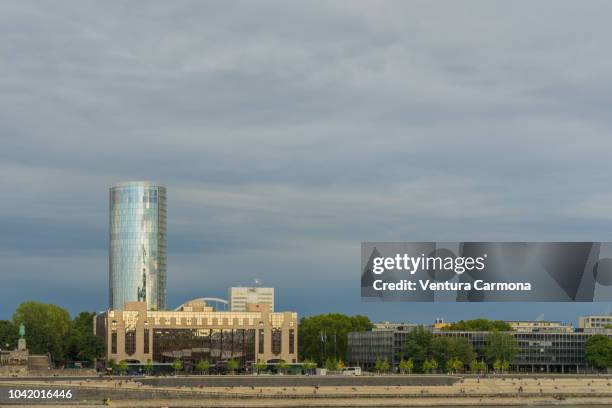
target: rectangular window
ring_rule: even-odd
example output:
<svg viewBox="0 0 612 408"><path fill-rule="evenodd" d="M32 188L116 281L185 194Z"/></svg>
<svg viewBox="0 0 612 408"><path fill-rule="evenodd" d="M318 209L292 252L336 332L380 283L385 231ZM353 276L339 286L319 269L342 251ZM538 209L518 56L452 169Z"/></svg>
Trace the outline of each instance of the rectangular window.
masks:
<svg viewBox="0 0 612 408"><path fill-rule="evenodd" d="M127 330L125 333L125 351L128 355L132 355L135 353L136 349L136 334L135 330Z"/></svg>
<svg viewBox="0 0 612 408"><path fill-rule="evenodd" d="M111 353L113 354L117 354L117 334L116 332L112 332L111 335Z"/></svg>
<svg viewBox="0 0 612 408"><path fill-rule="evenodd" d="M276 355L277 355L281 354L282 348L282 330L279 328L275 328L273 329L272 330L272 353Z"/></svg>
<svg viewBox="0 0 612 408"><path fill-rule="evenodd" d="M144 336L143 334L144 340L144 352L145 354L149 353L149 329L144 329Z"/></svg>
<svg viewBox="0 0 612 408"><path fill-rule="evenodd" d="M259 340L258 338L259 346L259 354L263 354L264 352L264 329L259 329Z"/></svg>
<svg viewBox="0 0 612 408"><path fill-rule="evenodd" d="M294 329L290 329L289 332L289 353L292 354L295 352L295 331Z"/></svg>

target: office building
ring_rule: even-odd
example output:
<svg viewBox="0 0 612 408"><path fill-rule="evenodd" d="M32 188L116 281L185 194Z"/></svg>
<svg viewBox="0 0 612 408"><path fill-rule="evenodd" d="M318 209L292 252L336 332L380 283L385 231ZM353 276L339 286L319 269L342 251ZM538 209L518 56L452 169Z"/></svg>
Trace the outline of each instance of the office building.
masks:
<svg viewBox="0 0 612 408"><path fill-rule="evenodd" d="M126 302L140 301L145 303L148 310L164 310L166 306L166 188L157 184L149 182L125 182L110 187L109 252L109 309L114 310L121 310Z"/></svg>
<svg viewBox="0 0 612 408"><path fill-rule="evenodd" d="M148 360L158 363L170 363L180 358L186 371L192 371L199 360L206 359L213 365L221 365L231 359L238 361L242 366L258 361L271 362L283 360L289 363L296 363L298 358L298 326L297 313L293 312L272 313L267 304L248 304L244 312L217 312L200 299L185 303L177 311L148 311L145 302L126 302L124 310L110 310L97 316L95 328L96 334L104 339L107 349L107 359L140 363L144 363Z"/></svg>
<svg viewBox="0 0 612 408"><path fill-rule="evenodd" d="M583 373L593 371L585 358L585 345L588 339L596 333L592 332L569 332L562 327L558 330L528 331L516 331L510 332L516 339L518 347L518 353L511 363L511 370L521 372L550 373ZM377 360L387 359L393 370L397 371L407 337L411 330L373 330L362 332L349 332L348 337L348 356L347 363L351 366L358 366L366 370L373 370ZM439 331L425 327L432 331L434 336L463 337L470 341L478 359L484 359L488 332L472 331ZM607 335L612 338L612 331L608 331Z"/></svg>
<svg viewBox="0 0 612 408"><path fill-rule="evenodd" d="M570 333L574 331L573 325L569 324L564 324L558 321L545 321L536 320L532 321L506 321L514 331L519 332L566 332Z"/></svg>
<svg viewBox="0 0 612 408"><path fill-rule="evenodd" d="M269 305L270 311L274 312L274 288L266 287L233 287L228 290L228 297L230 304L230 311L235 312L242 312L247 310L247 304L264 304Z"/></svg>
<svg viewBox="0 0 612 408"><path fill-rule="evenodd" d="M595 315L579 317L578 321L579 323L578 327L581 329L612 329L612 313L607 315Z"/></svg>

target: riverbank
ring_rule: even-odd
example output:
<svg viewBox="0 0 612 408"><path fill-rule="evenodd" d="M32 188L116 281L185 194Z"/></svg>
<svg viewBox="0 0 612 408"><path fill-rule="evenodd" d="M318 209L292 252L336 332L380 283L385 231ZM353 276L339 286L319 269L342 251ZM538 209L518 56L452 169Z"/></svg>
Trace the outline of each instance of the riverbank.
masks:
<svg viewBox="0 0 612 408"><path fill-rule="evenodd" d="M76 402L84 405L100 405L104 399L111 399L112 406L125 407L248 407L257 408L272 407L276 408L291 407L361 407L448 406L500 405L517 406L570 406L599 405L612 406L612 379L608 377L570 378L559 377L551 378L524 377L518 378L478 378L472 377L460 378L451 385L407 386L326 386L324 377L320 377L321 386L299 386L295 387L279 386L260 387L250 386L209 387L201 386L172 386L146 385L134 380L82 381L0 381L1 395L6 396L8 389L48 389L71 390L73 397L71 407ZM18 402L0 397L0 403ZM54 400L55 404L64 404L68 401ZM21 399L21 404L31 402ZM393 376L388 376L390 384Z"/></svg>

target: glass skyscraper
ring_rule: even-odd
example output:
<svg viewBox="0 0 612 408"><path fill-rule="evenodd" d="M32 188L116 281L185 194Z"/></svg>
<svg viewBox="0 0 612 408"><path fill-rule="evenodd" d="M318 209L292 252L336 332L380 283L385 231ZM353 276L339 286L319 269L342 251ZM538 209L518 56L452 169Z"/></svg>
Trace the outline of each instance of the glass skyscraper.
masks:
<svg viewBox="0 0 612 408"><path fill-rule="evenodd" d="M110 188L109 257L109 309L122 310L126 301L145 301L149 310L165 310L166 306L166 188L155 183L140 181L116 184Z"/></svg>

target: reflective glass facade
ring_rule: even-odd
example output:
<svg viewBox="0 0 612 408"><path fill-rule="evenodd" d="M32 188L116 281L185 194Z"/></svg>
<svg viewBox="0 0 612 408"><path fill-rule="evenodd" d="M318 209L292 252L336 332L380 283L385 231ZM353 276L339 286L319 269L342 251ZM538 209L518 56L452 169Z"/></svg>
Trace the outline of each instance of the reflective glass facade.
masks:
<svg viewBox="0 0 612 408"><path fill-rule="evenodd" d="M110 187L109 254L109 309L122 310L126 301L145 301L149 310L164 310L166 306L166 188L150 182L127 182Z"/></svg>

